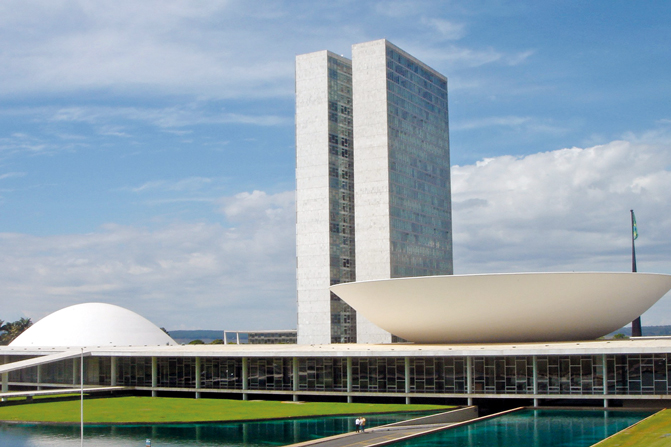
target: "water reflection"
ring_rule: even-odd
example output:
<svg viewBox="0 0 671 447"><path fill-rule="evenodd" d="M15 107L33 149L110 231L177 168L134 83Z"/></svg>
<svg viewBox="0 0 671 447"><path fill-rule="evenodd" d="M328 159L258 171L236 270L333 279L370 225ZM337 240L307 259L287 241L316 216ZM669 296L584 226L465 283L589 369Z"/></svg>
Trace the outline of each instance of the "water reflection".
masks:
<svg viewBox="0 0 671 447"><path fill-rule="evenodd" d="M588 447L649 416L651 412L645 412L546 410L525 410L469 425L448 430L394 445L394 447L434 447L438 445L446 445L452 447L473 447L477 446L498 447Z"/></svg>
<svg viewBox="0 0 671 447"><path fill-rule="evenodd" d="M354 418L338 416L321 418L222 424L137 425L131 426L89 425L85 426L85 438L84 445L88 447L128 447L133 446L144 447L146 439L152 439L152 447L194 446L203 447L247 447L280 446L342 433L354 430ZM80 445L79 426L62 426L27 424L0 424L0 447L72 447ZM417 413L397 413L388 415L367 416L367 426L372 427L416 417Z"/></svg>
<svg viewBox="0 0 671 447"><path fill-rule="evenodd" d="M549 447L553 446L576 447L587 447L648 416L649 412L540 410L526 410L393 445L397 447L434 447L438 445L448 445L452 447ZM152 439L152 447L184 447L188 446L207 447L257 447L280 446L355 430L353 417L327 417L323 418L220 424L144 425L128 426L86 426L84 445L88 447L144 447L146 439ZM30 424L0 424L0 447L74 447L80 444L78 426L50 426ZM372 427L411 418L417 414L399 413L391 415L367 416L367 426Z"/></svg>

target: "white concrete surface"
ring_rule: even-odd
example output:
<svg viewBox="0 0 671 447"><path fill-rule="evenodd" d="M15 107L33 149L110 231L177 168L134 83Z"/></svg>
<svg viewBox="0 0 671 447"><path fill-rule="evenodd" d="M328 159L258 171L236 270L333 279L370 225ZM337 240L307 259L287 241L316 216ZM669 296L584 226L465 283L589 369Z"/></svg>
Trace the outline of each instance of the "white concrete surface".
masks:
<svg viewBox="0 0 671 447"><path fill-rule="evenodd" d="M101 346L137 346L160 345L173 345L177 343L158 327L145 318L134 312L118 306L104 303L85 303L68 307L55 312L38 321L13 341L9 346L16 347L40 347L59 346L64 347Z"/></svg>
<svg viewBox="0 0 671 447"><path fill-rule="evenodd" d="M515 273L509 274L453 275L357 282L332 286L331 290L375 324L407 340L419 343L484 343L583 340L595 339L622 327L644 312L671 289L671 275L636 273Z"/></svg>

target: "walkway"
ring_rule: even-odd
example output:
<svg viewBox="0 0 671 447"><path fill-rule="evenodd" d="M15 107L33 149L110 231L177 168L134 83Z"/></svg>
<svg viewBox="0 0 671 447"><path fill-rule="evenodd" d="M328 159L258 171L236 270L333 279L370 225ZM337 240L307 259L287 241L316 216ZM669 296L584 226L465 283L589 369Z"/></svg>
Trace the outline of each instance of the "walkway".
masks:
<svg viewBox="0 0 671 447"><path fill-rule="evenodd" d="M32 358L0 365L0 374L5 374L9 372L46 364L73 358L79 358L83 356L87 357L91 355L91 351L86 351L82 350L66 350L66 351Z"/></svg>
<svg viewBox="0 0 671 447"><path fill-rule="evenodd" d="M293 444L287 447L309 447L313 446L324 447L377 447L407 439L425 435L434 432L443 430L453 425L477 418L477 409L473 407L468 407L439 414L372 428L368 429L362 433L351 432L324 438Z"/></svg>
<svg viewBox="0 0 671 447"><path fill-rule="evenodd" d="M444 429L456 423L448 424L432 424L429 426L417 426L389 428L381 427L369 429L362 433L351 432L326 438L319 439L291 445L290 447L304 447L316 445L320 447L367 447L380 446L399 441L406 438L410 438L427 434L436 431Z"/></svg>
<svg viewBox="0 0 671 447"><path fill-rule="evenodd" d="M43 390L18 391L16 392L4 392L0 393L0 398L21 397L29 397L50 395L71 394L79 394L82 388L78 387L76 388L63 388ZM129 388L122 386L86 387L85 385L84 392L86 394L102 392L119 391L124 390Z"/></svg>

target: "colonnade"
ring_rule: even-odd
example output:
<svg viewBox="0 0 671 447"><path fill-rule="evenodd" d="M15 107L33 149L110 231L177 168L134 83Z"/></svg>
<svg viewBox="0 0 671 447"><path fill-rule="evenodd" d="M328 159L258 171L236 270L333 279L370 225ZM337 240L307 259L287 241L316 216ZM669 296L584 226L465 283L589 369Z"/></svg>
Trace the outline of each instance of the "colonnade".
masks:
<svg viewBox="0 0 671 447"><path fill-rule="evenodd" d="M548 356L542 356L543 360L542 378L543 388L539 388L539 377L538 356L518 356L515 361L523 361L522 378L517 379L522 388L514 389L514 382L511 389L506 382L505 390L501 391L498 387L501 382L497 373L497 383L495 391L493 385L485 385L485 380L490 380L492 376L492 369L482 375L483 356L459 356L460 361L464 367L458 371L462 379L460 391L431 391L419 388L414 392L417 380L424 380L424 376L412 377L414 364L416 369L430 357L416 357L423 362L412 361L415 357L396 357L397 372L400 388L373 388L366 390L353 386L359 379L354 377L353 368L353 360L360 357L345 357L340 365L345 376L337 387L330 389L319 388L315 389L304 389L305 384L299 379L302 365L305 357L291 357L290 368L290 373L286 369L284 375L284 384L290 388L272 388L272 384L268 389L254 387L254 377L250 379L250 369L255 357L240 357L238 373L242 377L236 378L240 388L203 388L203 373L205 366L202 357L195 356L191 357L195 362L189 362L193 367L190 385L186 388L179 388L172 386L160 386L159 367L161 357L153 356L143 357L147 360L151 359L151 396L157 396L159 392L169 391L173 389L180 392L194 392L196 398L201 398L203 392L215 392L238 393L242 395L243 400L247 400L251 394L276 394L291 395L294 401L299 400L300 395L320 394L341 395L351 403L356 396L405 397L405 402L409 404L413 397L440 397L465 399L468 405L472 405L474 399L483 398L512 398L533 399L534 406L538 406L542 399L555 399L569 396L573 398L593 399L602 398L604 407L608 407L610 399L635 398L646 398L645 394L654 394L644 391L636 395L636 387L633 394L615 394L609 395L608 371L609 365L606 354L590 355L592 372L584 373L591 376L587 379L581 378L576 391L574 383L570 383L571 389L564 389L566 382L562 385L562 389L558 392L554 384L555 390L548 390ZM124 385L123 380L119 380L119 366L122 356L109 356L109 385L114 386ZM45 380L44 372L49 370L44 365L37 365L34 385L38 390L55 385ZM72 358L72 385L76 387L79 383L78 375L80 358ZM1 388L3 393L9 391L9 373L1 373ZM653 398L670 398L666 393L655 392ZM588 387L579 390L583 379L591 381ZM556 366L559 361L564 362L569 356L560 356L553 361ZM509 364L510 356L497 356L495 361L500 362L502 358L506 359L505 363ZM3 363L11 362L11 356L3 355ZM512 376L507 371L502 380L508 380ZM149 390L145 386L137 386L138 389ZM570 380L562 374L562 381ZM527 378L524 386L524 377L525 373ZM572 371L570 381L574 380ZM367 357L368 361L376 357ZM492 368L491 363L486 368ZM671 381L668 376L665 380ZM612 363L618 368L618 364ZM64 385L59 381L60 386ZM291 374L290 379L287 374Z"/></svg>

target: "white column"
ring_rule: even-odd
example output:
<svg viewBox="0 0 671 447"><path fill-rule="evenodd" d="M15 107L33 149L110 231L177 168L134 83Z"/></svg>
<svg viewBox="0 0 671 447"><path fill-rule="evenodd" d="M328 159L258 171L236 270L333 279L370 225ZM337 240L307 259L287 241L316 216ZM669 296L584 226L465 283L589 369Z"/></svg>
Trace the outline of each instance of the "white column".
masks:
<svg viewBox="0 0 671 447"><path fill-rule="evenodd" d="M410 404L411 403L411 399L409 395L411 389L410 384L410 378L411 380L410 373L410 358L406 356L404 360L405 364L405 386L406 400L406 404Z"/></svg>
<svg viewBox="0 0 671 447"><path fill-rule="evenodd" d="M6 373L2 373L2 380L1 391L4 393L8 392L8 372L4 372ZM8 362L8 356L4 355L6 356L3 356L3 364L7 364ZM3 402L7 401L7 397L4 397L0 400Z"/></svg>
<svg viewBox="0 0 671 447"><path fill-rule="evenodd" d="M152 379L152 397L156 397L157 395L157 389L156 391L157 383L157 359L156 357L152 357L151 369Z"/></svg>
<svg viewBox="0 0 671 447"><path fill-rule="evenodd" d="M37 365L37 370L36 375L37 375L36 379L37 385L37 390L41 390L42 389L41 385L41 381L42 365Z"/></svg>
<svg viewBox="0 0 671 447"><path fill-rule="evenodd" d="M534 407L538 407L539 405L539 399L537 398L538 392L538 385L537 362L537 356L533 356L532 358L533 376L533 391L534 397L533 401L534 403Z"/></svg>
<svg viewBox="0 0 671 447"><path fill-rule="evenodd" d="M348 403L352 403L352 395L351 395L353 387L352 384L352 359L351 357L347 357L347 362L346 366L347 372L347 401Z"/></svg>
<svg viewBox="0 0 671 447"><path fill-rule="evenodd" d="M198 391L201 387L201 361L200 357L196 357L195 360L195 368L196 382L195 386ZM200 398L200 392L196 391L195 396L196 400Z"/></svg>
<svg viewBox="0 0 671 447"><path fill-rule="evenodd" d="M299 381L299 361L297 357L293 357L292 362L292 381L293 393L293 401L298 401Z"/></svg>
<svg viewBox="0 0 671 447"><path fill-rule="evenodd" d="M607 362L607 358L606 354L602 354L602 366L603 384L604 404L604 408L608 408L609 404L607 397L605 397L608 393L608 380L607 382L608 375Z"/></svg>
<svg viewBox="0 0 671 447"><path fill-rule="evenodd" d="M242 361L242 378L243 400L248 400L248 395L245 391L249 390L248 389L248 358L243 358Z"/></svg>
<svg viewBox="0 0 671 447"><path fill-rule="evenodd" d="M111 367L110 376L111 376L110 383L111 386L117 386L117 357L111 357L111 364L110 369Z"/></svg>
<svg viewBox="0 0 671 447"><path fill-rule="evenodd" d="M78 384L78 370L79 372L78 364L78 360L80 359L74 358L73 359L73 375L72 382L73 386Z"/></svg>
<svg viewBox="0 0 671 447"><path fill-rule="evenodd" d="M473 399L471 395L472 393L472 357L468 356L466 358L466 378L467 384L466 382L467 402L469 406L473 405Z"/></svg>
<svg viewBox="0 0 671 447"><path fill-rule="evenodd" d="M8 372L4 372L6 373L2 373L2 392L4 393L8 392ZM8 401L6 397L2 397L2 402Z"/></svg>
<svg viewBox="0 0 671 447"><path fill-rule="evenodd" d="M84 441L84 350L85 349L81 348L80 367L80 445L83 447Z"/></svg>

